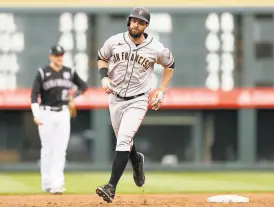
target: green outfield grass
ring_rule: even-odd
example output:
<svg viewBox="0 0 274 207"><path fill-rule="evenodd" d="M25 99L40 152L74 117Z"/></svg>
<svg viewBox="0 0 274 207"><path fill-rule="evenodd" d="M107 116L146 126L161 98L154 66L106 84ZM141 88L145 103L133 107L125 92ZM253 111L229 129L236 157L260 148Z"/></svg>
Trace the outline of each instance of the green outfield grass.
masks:
<svg viewBox="0 0 274 207"><path fill-rule="evenodd" d="M147 172L146 175L147 179L146 184L143 188L136 187L132 178L132 172L126 172L122 178L117 189L117 192L122 193L164 193L212 193L247 192L274 192L274 172L247 172L233 173L229 172L225 173L187 173ZM39 173L2 173L0 176L0 194L38 194L42 193L40 187L40 177ZM109 172L95 173L66 173L66 185L67 193L78 194L94 194L96 187L107 182L109 178Z"/></svg>

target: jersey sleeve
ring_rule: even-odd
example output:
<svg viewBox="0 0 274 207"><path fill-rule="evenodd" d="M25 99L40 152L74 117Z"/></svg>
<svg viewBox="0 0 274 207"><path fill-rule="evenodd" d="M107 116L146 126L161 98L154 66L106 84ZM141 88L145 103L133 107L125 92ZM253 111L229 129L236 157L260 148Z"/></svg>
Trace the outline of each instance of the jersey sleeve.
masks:
<svg viewBox="0 0 274 207"><path fill-rule="evenodd" d="M38 97L41 91L43 76L44 78L44 73L42 69L40 68L39 68L36 74L35 78L33 82L31 93L31 103L38 103Z"/></svg>
<svg viewBox="0 0 274 207"><path fill-rule="evenodd" d="M73 75L73 80L72 80L75 85L77 85L79 90L83 92L87 90L88 88L88 84L84 81L83 81L75 70L72 71Z"/></svg>
<svg viewBox="0 0 274 207"><path fill-rule="evenodd" d="M162 47L159 53L159 55L157 61L157 63L161 65L166 68L169 68L174 62L174 57L170 50L168 48Z"/></svg>
<svg viewBox="0 0 274 207"><path fill-rule="evenodd" d="M98 51L98 55L100 58L101 59L105 61L107 61L111 58L112 54L112 38L110 38L106 40L103 45Z"/></svg>

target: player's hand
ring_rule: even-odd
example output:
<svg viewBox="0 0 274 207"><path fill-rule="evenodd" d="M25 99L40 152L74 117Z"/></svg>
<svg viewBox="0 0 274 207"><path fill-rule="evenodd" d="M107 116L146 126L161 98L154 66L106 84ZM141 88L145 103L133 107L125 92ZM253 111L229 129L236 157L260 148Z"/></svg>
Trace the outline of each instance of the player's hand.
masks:
<svg viewBox="0 0 274 207"><path fill-rule="evenodd" d="M101 81L101 83L104 89L107 94L113 93L113 90L111 88L111 84L110 86L111 81L108 77L104 77Z"/></svg>
<svg viewBox="0 0 274 207"><path fill-rule="evenodd" d="M162 103L164 98L165 92L163 89L158 89L154 94L152 98L152 109L156 111L157 110L159 109Z"/></svg>
<svg viewBox="0 0 274 207"><path fill-rule="evenodd" d="M34 117L34 120L35 124L39 126L39 125L43 125L42 121L41 121L40 117Z"/></svg>

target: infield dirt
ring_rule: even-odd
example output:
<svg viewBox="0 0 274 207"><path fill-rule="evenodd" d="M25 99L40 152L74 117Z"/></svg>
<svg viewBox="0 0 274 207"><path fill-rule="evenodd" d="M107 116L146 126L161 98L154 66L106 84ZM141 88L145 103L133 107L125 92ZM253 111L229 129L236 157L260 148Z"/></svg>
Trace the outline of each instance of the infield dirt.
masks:
<svg viewBox="0 0 274 207"><path fill-rule="evenodd" d="M239 195L245 196L250 199L250 203L208 203L206 198L217 194L159 194L155 195L149 194L135 195L117 195L113 203L108 204L104 202L96 195L32 195L12 196L14 195L6 196L1 196L0 201L0 206L3 207L81 207L104 206L118 207L122 206L129 207L143 207L147 206L152 207L209 207L227 207L233 206L242 207L246 206L251 207L274 207L274 194L269 193L265 194L259 193L254 194L236 194Z"/></svg>

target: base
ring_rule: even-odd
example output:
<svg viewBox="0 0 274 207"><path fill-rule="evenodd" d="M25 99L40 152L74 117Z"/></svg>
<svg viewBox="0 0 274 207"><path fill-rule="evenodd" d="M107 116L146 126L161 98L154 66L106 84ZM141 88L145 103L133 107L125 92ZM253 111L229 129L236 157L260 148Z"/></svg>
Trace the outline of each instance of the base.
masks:
<svg viewBox="0 0 274 207"><path fill-rule="evenodd" d="M249 198L241 196L235 195L216 195L218 196L213 196L208 198L207 201L207 202L222 203L245 203L249 202Z"/></svg>

